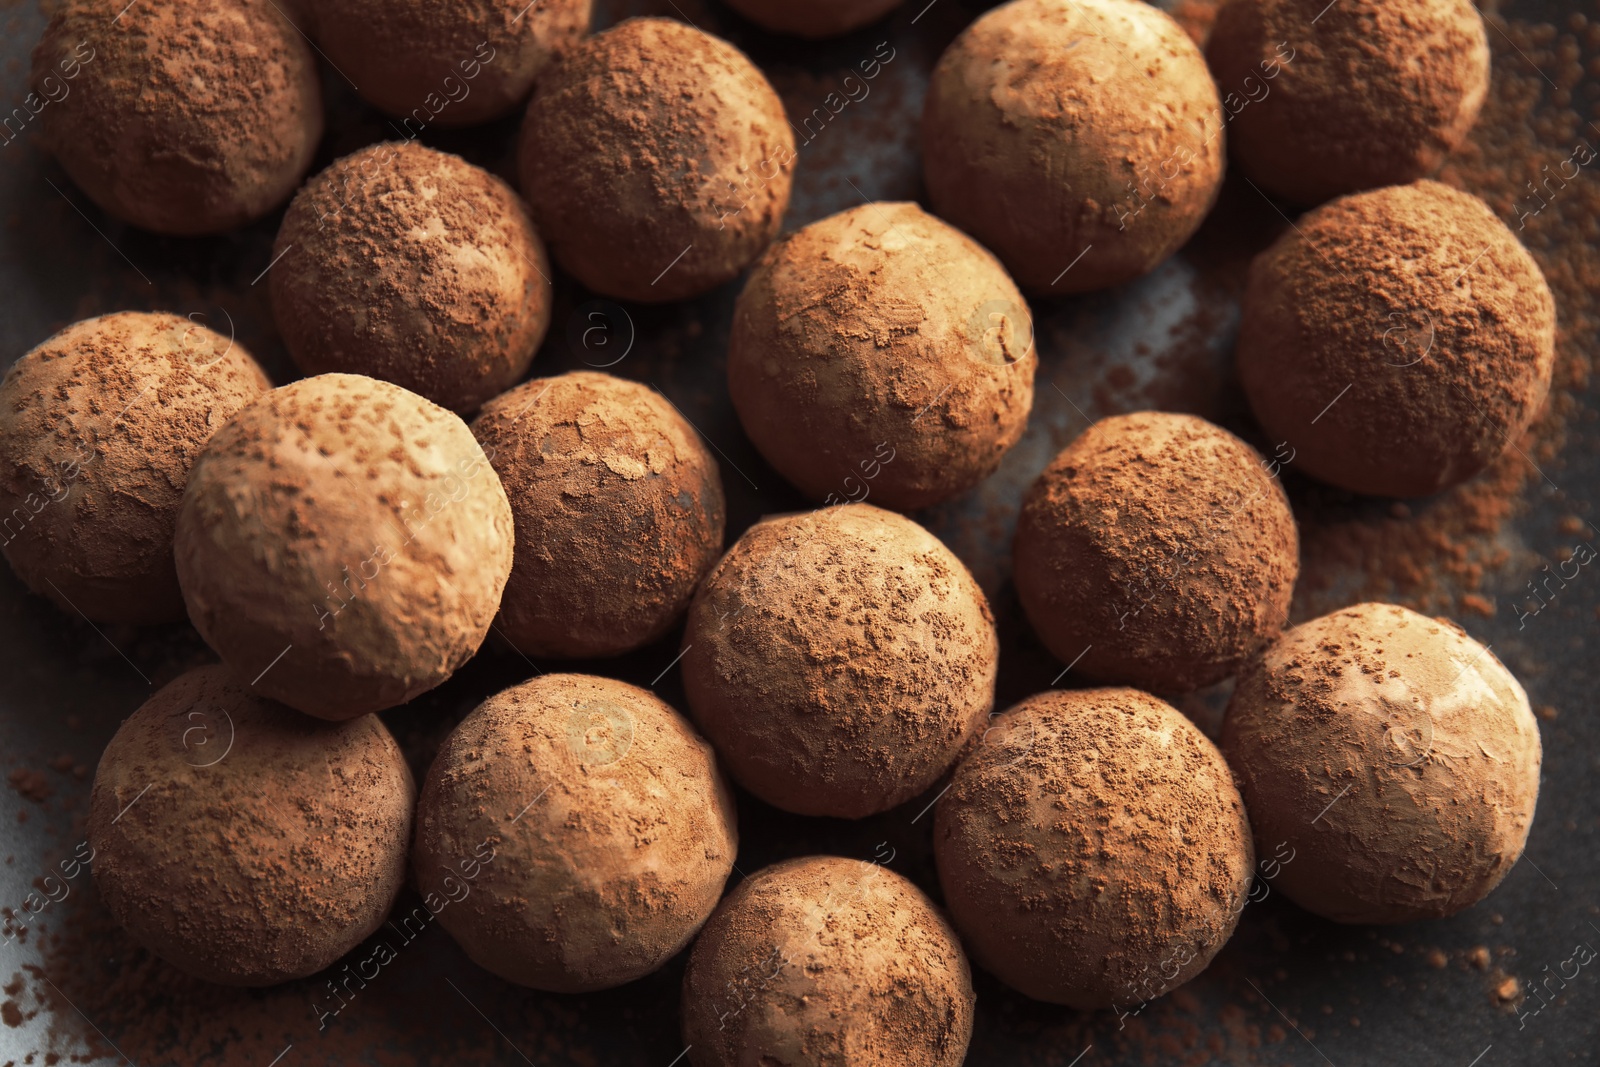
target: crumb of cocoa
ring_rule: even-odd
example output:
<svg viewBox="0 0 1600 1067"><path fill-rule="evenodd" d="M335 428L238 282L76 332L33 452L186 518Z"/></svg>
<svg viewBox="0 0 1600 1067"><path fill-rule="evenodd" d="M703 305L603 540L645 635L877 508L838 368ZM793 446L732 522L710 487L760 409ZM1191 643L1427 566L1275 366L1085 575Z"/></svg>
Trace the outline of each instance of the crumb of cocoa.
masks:
<svg viewBox="0 0 1600 1067"><path fill-rule="evenodd" d="M53 759L48 763L50 768L60 773L68 773L72 770L75 761L70 754L63 753Z"/></svg>
<svg viewBox="0 0 1600 1067"><path fill-rule="evenodd" d="M1487 947L1480 945L1471 949L1468 955L1468 960L1472 966L1480 970L1486 970L1490 962L1490 954Z"/></svg>
<svg viewBox="0 0 1600 1067"><path fill-rule="evenodd" d="M1483 596L1475 593L1469 593L1461 596L1458 601L1459 610L1464 614L1468 613L1478 615L1485 618L1492 617L1495 611L1494 602Z"/></svg>
<svg viewBox="0 0 1600 1067"><path fill-rule="evenodd" d="M1448 965L1448 957L1443 951L1437 948L1432 948L1427 953L1425 958L1428 966L1436 970L1443 969Z"/></svg>
<svg viewBox="0 0 1600 1067"><path fill-rule="evenodd" d="M0 1019L9 1027L16 1028L21 1026L23 1022L22 1014L17 1004L13 1001L8 999L0 1007Z"/></svg>
<svg viewBox="0 0 1600 1067"><path fill-rule="evenodd" d="M1548 704L1541 704L1536 707L1535 711L1538 717L1546 721L1557 719L1559 712L1554 706Z"/></svg>
<svg viewBox="0 0 1600 1067"><path fill-rule="evenodd" d="M18 794L29 800L42 804L52 795L52 788L46 776L38 770L29 768L19 768L12 771L8 777L9 784Z"/></svg>
<svg viewBox="0 0 1600 1067"><path fill-rule="evenodd" d="M1494 992L1499 1001L1509 1003L1518 999L1520 988L1520 984L1516 978L1507 976L1494 987Z"/></svg>
<svg viewBox="0 0 1600 1067"><path fill-rule="evenodd" d="M1587 534L1592 536L1587 523L1580 517L1576 515L1568 515L1561 518L1558 523L1558 531L1565 535Z"/></svg>

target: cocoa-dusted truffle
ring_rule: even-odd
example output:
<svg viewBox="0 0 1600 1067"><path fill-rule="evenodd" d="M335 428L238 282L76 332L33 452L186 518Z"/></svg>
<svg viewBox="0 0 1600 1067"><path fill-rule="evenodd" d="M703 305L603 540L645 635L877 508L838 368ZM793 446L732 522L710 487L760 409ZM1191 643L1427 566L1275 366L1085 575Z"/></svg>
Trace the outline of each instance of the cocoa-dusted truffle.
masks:
<svg viewBox="0 0 1600 1067"><path fill-rule="evenodd" d="M178 575L192 623L228 666L258 692L321 718L341 720L403 703L443 682L479 648L492 622L512 563L512 516L504 491L482 450L458 417L395 385L356 375L330 374L301 380L270 392L241 411L215 435L191 473L177 522L175 546Z"/></svg>
<svg viewBox="0 0 1600 1067"><path fill-rule="evenodd" d="M357 85L361 97L399 120L409 136L431 125L451 127L482 123L510 113L525 99L533 83L555 57L588 33L592 0L453 0L448 5L426 0L317 0L313 14L318 41L333 63Z"/></svg>
<svg viewBox="0 0 1600 1067"><path fill-rule="evenodd" d="M584 675L544 675L491 697L463 721L445 743L428 775L419 805L415 871L420 890L444 894L463 857L477 860L477 876L438 919L477 963L511 982L553 992L583 992L617 986L654 971L685 946L716 906L738 849L734 802L717 768L712 749L675 710L646 690L614 680Z"/></svg>
<svg viewBox="0 0 1600 1067"><path fill-rule="evenodd" d="M1522 687L1493 654L1448 620L1430 619L1397 605L1365 603L1316 619L1290 631L1241 677L1224 722L1222 743L1249 806L1259 848L1285 843L1294 852L1273 883L1303 907L1338 922L1393 923L1449 916L1481 900L1501 881L1522 854L1535 810L1542 750L1537 725Z"/></svg>
<svg viewBox="0 0 1600 1067"><path fill-rule="evenodd" d="M301 34L266 0L139 0L68 0L57 7L32 57L32 93L50 103L41 114L46 143L73 181L107 213L160 234L194 235L222 232L264 215L288 197L307 170L322 132L321 100L315 59Z"/></svg>
<svg viewBox="0 0 1600 1067"><path fill-rule="evenodd" d="M903 0L728 0L729 6L765 29L815 40L838 36L875 22L899 6Z"/></svg>
<svg viewBox="0 0 1600 1067"><path fill-rule="evenodd" d="M121 312L75 323L18 359L0 383L0 548L23 583L68 611L102 622L156 623L183 619L184 607L173 562L174 525L190 468L213 432L271 384L244 347L190 319L167 313Z"/></svg>
<svg viewBox="0 0 1600 1067"><path fill-rule="evenodd" d="M321 722L257 695L218 665L192 670L163 687L123 723L100 759L93 786L88 829L96 886L111 912L136 938L165 960L202 979L231 985L262 986L307 976L330 965L380 927L403 883L414 796L413 780L397 743L376 716L337 725Z"/></svg>
<svg viewBox="0 0 1600 1067"><path fill-rule="evenodd" d="M924 175L934 210L995 252L1025 290L1054 294L1080 292L1118 285L1145 274L1176 251L1198 227L1217 197L1225 163L1219 96L1198 47L1168 14L1141 0L1016 0L980 16L944 53L932 75L922 120Z"/></svg>
<svg viewBox="0 0 1600 1067"><path fill-rule="evenodd" d="M701 585L689 612L682 665L690 709L738 782L770 804L801 814L858 818L888 809L928 789L983 726L992 707L998 655L997 635L988 602L964 566L939 540L909 519L869 505L853 505L763 519L744 534Z"/></svg>
<svg viewBox="0 0 1600 1067"><path fill-rule="evenodd" d="M1327 7L1298 0L1228 0L1219 11L1205 51L1230 118L1228 131L1233 158L1247 178L1267 192L1298 203L1313 204L1344 193L1413 181L1431 174L1474 124L1489 86L1490 53L1482 21L1471 0L1345 0Z"/></svg>
<svg viewBox="0 0 1600 1067"><path fill-rule="evenodd" d="M1298 534L1288 500L1276 476L1284 454L1269 462L1237 437L1195 416L1144 411L1099 421L1059 454L1027 492L1014 541L1014 576L1019 598L1037 634L1054 655L1093 680L1133 684L1160 692L1184 692L1222 680L1277 635L1286 618L1298 569Z"/></svg>
<svg viewBox="0 0 1600 1067"><path fill-rule="evenodd" d="M929 506L976 484L992 471L1026 428L1037 361L1028 306L998 261L969 237L910 203L868 203L811 224L767 251L736 304L728 362L729 389L745 431L769 462L810 497L830 503L865 500L905 511Z"/></svg>
<svg viewBox="0 0 1600 1067"><path fill-rule="evenodd" d="M958 1067L963 1061L973 1028L975 998L968 965L953 929L922 892L904 877L878 864L826 855L787 860L760 870L730 893L695 942L683 983L683 1037L694 1067L737 1067L754 1064L893 1064L899 1067Z"/></svg>
<svg viewBox="0 0 1600 1067"><path fill-rule="evenodd" d="M1224 759L1213 744L1175 708L1136 689L1114 688L1041 693L1006 711L957 770L949 790L937 803L934 842L939 875L949 910L974 960L1029 997L1086 1010L1144 1001L1181 985L1203 970L1232 934L1250 885L1254 856L1245 808Z"/></svg>
<svg viewBox="0 0 1600 1067"><path fill-rule="evenodd" d="M1419 497L1471 477L1514 443L1535 417L1548 393L1554 361L1555 308L1551 292L1537 264L1506 226L1478 198L1430 181L1343 197L1305 216L1251 264L1236 351L1240 378L1256 416L1271 439L1288 439L1297 451L1296 465L1321 480L1361 493Z"/></svg>
<svg viewBox="0 0 1600 1067"><path fill-rule="evenodd" d="M512 503L516 538L515 561L502 600L497 631L526 655L545 657L598 657L621 653L659 638L683 615L697 584L721 552L726 510L718 465L693 428L665 397L645 385L583 370L554 378L531 380L489 403L471 427L498 473Z"/></svg>
<svg viewBox="0 0 1600 1067"><path fill-rule="evenodd" d="M515 383L528 368L550 322L551 287L545 250L519 197L503 181L455 156L407 142L373 145L339 160L306 184L292 202L275 242L271 289L276 322L296 363L309 375L333 371L364 374L396 383L454 411L470 411Z"/></svg>
<svg viewBox="0 0 1600 1067"><path fill-rule="evenodd" d="M796 154L793 136L780 99L759 69L731 44L676 21L634 17L584 41L541 78L529 106L519 149L520 184L557 262L591 290L625 299L659 302L699 295L729 280L750 264L776 236L788 203Z"/></svg>

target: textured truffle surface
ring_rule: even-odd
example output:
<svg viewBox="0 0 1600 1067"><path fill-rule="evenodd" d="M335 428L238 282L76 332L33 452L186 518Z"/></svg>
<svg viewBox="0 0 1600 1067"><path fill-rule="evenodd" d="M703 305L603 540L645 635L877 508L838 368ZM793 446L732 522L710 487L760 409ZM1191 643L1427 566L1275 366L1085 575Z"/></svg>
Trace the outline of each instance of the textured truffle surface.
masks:
<svg viewBox="0 0 1600 1067"><path fill-rule="evenodd" d="M1027 427L1036 363L1029 307L997 259L965 235L911 203L871 203L810 224L767 251L737 302L728 361L729 388L743 427L768 461L808 496L831 503L867 500L895 509L924 508L969 488L990 474Z"/></svg>
<svg viewBox="0 0 1600 1067"><path fill-rule="evenodd" d="M23 583L68 611L101 622L159 623L183 619L184 606L173 561L174 525L190 468L215 430L271 385L244 347L188 318L168 313L123 312L77 322L18 359L0 383L0 548Z"/></svg>
<svg viewBox="0 0 1600 1067"><path fill-rule="evenodd" d="M395 385L356 375L330 374L301 380L271 392L247 407L216 434L193 469L179 515L175 543L178 574L192 623L240 678L253 680L254 690L318 717L341 720L402 703L444 681L479 648L492 622L512 563L513 533L511 509L497 477L466 425L455 415Z"/></svg>
<svg viewBox="0 0 1600 1067"><path fill-rule="evenodd" d="M392 382L454 411L470 411L514 384L528 368L549 324L551 312L550 270L542 244L518 195L501 180L453 155L405 142L374 145L342 158L309 181L294 198L275 242L271 289L276 322L296 363L309 375L333 371L363 374Z"/></svg>
<svg viewBox="0 0 1600 1067"><path fill-rule="evenodd" d="M929 787L982 728L992 707L998 655L997 631L986 598L959 559L935 537L907 518L867 505L853 505L765 519L746 532L703 582L690 609L681 668L691 711L737 781L768 802L794 813L859 818L907 801Z"/></svg>
<svg viewBox="0 0 1600 1067"><path fill-rule="evenodd" d="M974 960L1027 996L1084 1010L1140 1002L1174 989L1203 970L1233 932L1250 885L1254 856L1244 805L1218 749L1178 710L1136 689L1111 688L1047 692L1029 698L1001 715L979 745L957 768L950 790L938 801L934 833L935 856L947 905Z"/></svg>
<svg viewBox="0 0 1600 1067"><path fill-rule="evenodd" d="M728 0L729 6L766 29L809 39L822 39L841 35L875 22L899 6L903 0Z"/></svg>
<svg viewBox="0 0 1600 1067"><path fill-rule="evenodd" d="M1241 677L1224 722L1222 743L1251 811L1258 844L1286 841L1295 855L1274 881L1292 900L1324 917L1348 923L1394 923L1449 916L1483 899L1521 857L1534 814L1541 761L1540 733L1523 689L1496 657L1448 620L1427 618L1397 605L1367 603L1324 616L1291 630Z"/></svg>
<svg viewBox="0 0 1600 1067"><path fill-rule="evenodd" d="M415 787L401 751L384 725L373 715L342 724L323 723L254 694L219 665L194 669L166 685L124 722L103 754L94 779L88 829L96 887L113 915L140 941L170 963L202 979L232 985L263 986L310 975L330 965L380 927L404 880Z"/></svg>
<svg viewBox="0 0 1600 1067"><path fill-rule="evenodd" d="M968 964L953 929L913 883L878 864L825 855L786 860L757 872L728 895L696 941L684 979L682 1010L684 1039L695 1067L740 1067L751 1064L893 1064L908 1067L956 1067L963 1062L973 1026L975 1000Z"/></svg>
<svg viewBox="0 0 1600 1067"><path fill-rule="evenodd" d="M490 849L467 893L439 914L440 921L475 962L511 982L555 992L580 992L614 987L654 971L685 946L713 911L737 853L737 822L731 794L723 782L711 748L674 709L646 690L607 678L553 673L492 696L460 724L435 759L419 802L415 876L421 891L454 896L442 873L461 869L460 861Z"/></svg>
<svg viewBox="0 0 1600 1067"><path fill-rule="evenodd" d="M526 655L545 657L595 657L619 654L661 637L684 612L700 579L715 562L723 545L725 504L718 465L693 428L667 399L648 386L599 373L580 371L553 378L531 380L489 403L471 428L496 469L512 504L516 537L515 560L502 600L497 631Z"/></svg>
<svg viewBox="0 0 1600 1067"><path fill-rule="evenodd" d="M1270 438L1290 440L1297 451L1297 466L1319 479L1359 493L1418 497L1446 488L1477 473L1520 437L1547 398L1554 361L1555 309L1550 289L1535 261L1483 201L1433 181L1422 182L1343 197L1305 216L1252 263L1243 302L1237 356L1239 374L1253 411Z"/></svg>

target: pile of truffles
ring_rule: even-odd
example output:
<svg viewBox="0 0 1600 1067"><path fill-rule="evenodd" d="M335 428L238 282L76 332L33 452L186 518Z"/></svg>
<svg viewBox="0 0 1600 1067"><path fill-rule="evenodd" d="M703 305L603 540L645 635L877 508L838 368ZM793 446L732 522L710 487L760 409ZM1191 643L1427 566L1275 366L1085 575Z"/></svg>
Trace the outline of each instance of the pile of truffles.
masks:
<svg viewBox="0 0 1600 1067"><path fill-rule="evenodd" d="M1473 123L1488 82L1484 25L1467 0L1345 0L1314 18L1293 0L1227 0L1205 53L1159 8L1134 0L1015 0L978 17L941 57L921 123L928 203L860 203L780 237L797 165L795 131L763 70L726 41L672 18L633 18L591 35L589 0L275 4L262 0L64 0L34 53L34 87L67 75L75 90L45 113L43 141L90 200L115 219L165 235L221 233L283 207L269 284L281 345L305 377L274 386L243 346L174 313L123 311L74 323L15 361L0 386L0 501L6 559L27 589L98 625L189 621L218 659L167 681L115 733L95 773L88 828L104 904L139 941L208 982L266 986L328 969L382 923L440 924L475 963L513 984L562 993L608 989L653 973L688 948L681 1021L692 1064L884 1063L956 1067L975 1028L971 960L1026 996L1088 1010L1145 1002L1198 975L1239 925L1259 855L1294 849L1276 884L1304 908L1343 924L1441 919L1483 899L1522 855L1537 801L1541 738L1522 685L1455 623L1369 602L1292 626L1301 539L1284 474L1378 496L1426 495L1476 475L1537 418L1551 388L1557 310L1538 264L1482 201L1427 179ZM1249 181L1310 210L1250 266L1235 357L1254 422L1233 433L1194 415L1144 410L1098 420L1062 449L1028 426L1041 354L1026 298L1115 287L1151 272L1190 238L1218 198L1228 145ZM647 384L622 369L530 372L559 302L576 289L654 304L716 291L727 322L727 418L814 509L767 515L724 495L725 456L678 407L672 367ZM1094 688L1040 691L996 716L1002 628L964 559L903 511L970 499L1002 462L1038 473L1017 510L1011 582L1039 643ZM740 872L737 802L846 821L922 804L938 876L918 886L880 860L811 854ZM479 655L529 680L490 695L453 727L417 791L402 752L378 715L439 686ZM307 181L323 122L314 44L403 140L341 145ZM886 18L898 4L729 0L741 15L778 34L826 39ZM478 125L522 110L522 126L493 134L519 185L415 139L424 128ZM648 647L678 654L686 708L611 676L607 659ZM1164 700L1236 678L1218 743ZM1223 107L1253 80L1272 89L1249 108ZM389 919L408 878L423 905ZM581 673L550 673L533 661L582 660Z"/></svg>

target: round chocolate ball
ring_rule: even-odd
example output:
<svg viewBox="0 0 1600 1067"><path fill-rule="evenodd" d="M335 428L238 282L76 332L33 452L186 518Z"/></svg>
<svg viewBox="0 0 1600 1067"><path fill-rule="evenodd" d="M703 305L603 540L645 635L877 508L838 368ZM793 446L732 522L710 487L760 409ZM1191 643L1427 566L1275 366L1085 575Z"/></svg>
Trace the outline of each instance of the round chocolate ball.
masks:
<svg viewBox="0 0 1600 1067"><path fill-rule="evenodd" d="M1229 432L1192 415L1142 412L1100 420L1057 456L1025 495L1015 537L1013 568L1018 597L1037 634L1052 654L1088 678L1166 692L1185 692L1223 680L1276 636L1286 620L1298 567L1298 533L1288 499L1276 476L1289 452L1270 462Z"/></svg>
<svg viewBox="0 0 1600 1067"><path fill-rule="evenodd" d="M869 203L813 223L769 249L749 279L735 309L728 360L728 386L744 429L770 464L811 498L832 503L867 500L903 511L927 507L973 486L993 471L1027 426L1037 361L1028 306L998 261L969 237L911 203Z"/></svg>
<svg viewBox="0 0 1600 1067"><path fill-rule="evenodd" d="M503 691L478 706L452 733L430 769L419 803L415 871L419 891L445 902L438 919L475 962L510 982L552 992L582 992L610 988L652 973L685 946L716 907L738 848L734 801L717 768L712 749L675 710L646 690L611 679L552 673Z"/></svg>
<svg viewBox="0 0 1600 1067"><path fill-rule="evenodd" d="M1233 158L1243 174L1266 192L1297 203L1314 204L1344 193L1413 181L1431 174L1474 124L1489 86L1490 53L1483 23L1471 0L1345 0L1327 7L1290 0L1227 0L1219 10L1205 51L1230 120L1228 132Z"/></svg>
<svg viewBox="0 0 1600 1067"><path fill-rule="evenodd" d="M731 44L679 22L662 18L631 18L580 43L540 80L528 109L519 147L520 182L536 220L558 263L591 290L624 299L658 303L698 295L732 279L758 256L777 234L787 207L796 155L793 135L779 97L760 70Z"/></svg>
<svg viewBox="0 0 1600 1067"><path fill-rule="evenodd" d="M1539 412L1549 390L1554 360L1555 306L1542 271L1509 229L1479 199L1433 181L1343 197L1309 213L1252 263L1244 296L1236 357L1240 378L1254 413L1269 437L1293 443L1297 466L1316 478L1355 492L1403 497L1429 494L1463 481L1486 466L1517 440Z"/></svg>
<svg viewBox="0 0 1600 1067"><path fill-rule="evenodd" d="M324 719L342 720L403 703L443 682L478 649L490 628L512 563L513 535L511 509L498 478L466 425L457 416L397 386L356 375L326 374L275 389L242 410L216 433L191 472L177 521L175 551L179 579L192 623L225 663L257 692Z"/></svg>
<svg viewBox="0 0 1600 1067"><path fill-rule="evenodd" d="M88 828L96 887L112 914L132 935L163 959L203 980L238 986L263 986L305 977L329 966L379 928L404 882L415 786L399 747L382 723L373 715L342 724L323 723L257 695L218 665L191 670L160 689L120 727L102 756L93 781Z"/></svg>
<svg viewBox="0 0 1600 1067"><path fill-rule="evenodd" d="M1523 852L1537 801L1541 756L1540 734L1523 688L1493 654L1448 620L1427 618L1399 605L1365 603L1313 620L1290 631L1241 677L1225 719L1221 741L1251 811L1258 847L1294 850L1273 884L1302 906L1327 918L1346 923L1395 923L1449 916L1481 900L1504 878Z"/></svg>
<svg viewBox="0 0 1600 1067"><path fill-rule="evenodd" d="M924 177L935 211L994 251L1024 289L1042 294L1076 293L1118 285L1147 273L1188 241L1214 203L1222 181L1225 154L1218 94L1199 49L1169 14L1141 0L1016 0L985 13L952 43L933 71L922 119Z"/></svg>
<svg viewBox="0 0 1600 1067"><path fill-rule="evenodd" d="M729 6L742 15L768 30L814 40L839 36L877 21L899 6L903 0L727 0Z"/></svg>
<svg viewBox="0 0 1600 1067"><path fill-rule="evenodd" d="M658 639L682 616L701 577L712 567L723 545L725 506L718 464L693 427L664 396L645 385L594 372L579 371L552 378L532 380L490 402L471 426L512 501L516 542L513 568L502 598L497 632L526 655L541 657L599 657L619 654Z"/></svg>
<svg viewBox="0 0 1600 1067"><path fill-rule="evenodd" d="M780 862L756 872L727 896L695 943L683 982L683 1037L694 1067L739 1067L756 1064L893 1064L897 1067L960 1067L973 1029L975 997L968 964L953 929L926 896L907 879L879 864L830 856L811 856Z"/></svg>
<svg viewBox="0 0 1600 1067"><path fill-rule="evenodd" d="M960 560L934 536L907 518L869 505L852 505L764 519L745 533L702 583L690 608L682 661L685 689L693 715L739 783L772 805L800 814L860 818L905 802L927 789L981 730L993 705L998 653L995 623L983 593Z"/></svg>
<svg viewBox="0 0 1600 1067"><path fill-rule="evenodd" d="M1086 1010L1145 1001L1185 983L1205 968L1233 932L1250 886L1255 857L1244 805L1220 751L1174 707L1136 689L1110 688L1047 692L1028 698L999 717L974 752L959 765L949 790L937 803L934 833L935 858L948 909L975 961L1029 997Z"/></svg>
<svg viewBox="0 0 1600 1067"><path fill-rule="evenodd" d="M0 383L0 548L21 581L67 611L102 623L154 623L182 620L185 609L173 560L174 526L190 469L214 430L271 386L261 369L242 346L191 319L167 313L121 312L75 323L19 358Z"/></svg>
<svg viewBox="0 0 1600 1067"><path fill-rule="evenodd" d="M527 370L551 320L551 286L545 250L520 199L505 182L457 157L411 142L377 144L344 157L310 180L294 198L276 239L270 281L275 321L296 364L306 373L346 372L388 380L454 411L468 412L512 386Z"/></svg>
<svg viewBox="0 0 1600 1067"><path fill-rule="evenodd" d="M269 0L217 0L201 4L183 0L67 0L56 8L32 58L31 95L39 99L46 144L73 181L102 209L125 222L160 233L184 235L219 233L262 216L287 198L305 174L322 132L322 109L316 61L305 40Z"/></svg>

